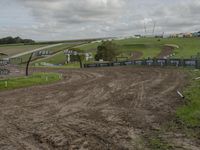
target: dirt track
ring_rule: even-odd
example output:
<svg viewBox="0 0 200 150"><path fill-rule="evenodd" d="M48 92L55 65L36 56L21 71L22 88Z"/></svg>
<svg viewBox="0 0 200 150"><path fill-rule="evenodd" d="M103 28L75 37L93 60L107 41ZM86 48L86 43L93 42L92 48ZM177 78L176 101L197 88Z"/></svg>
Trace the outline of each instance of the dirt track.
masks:
<svg viewBox="0 0 200 150"><path fill-rule="evenodd" d="M112 150L131 149L137 149L140 138L146 131L159 129L161 123L171 118L175 111L176 107L183 103L176 93L176 90L182 88L185 75L174 69L142 68L126 67L124 68L115 68L75 70L58 71L63 73L64 79L56 84L20 89L12 91L0 92L0 149L13 150L17 149L21 150L26 149L60 149L72 150L76 149L87 150L85 149L95 150L114 149Z"/></svg>
<svg viewBox="0 0 200 150"><path fill-rule="evenodd" d="M162 59L168 57L173 53L174 49L174 47L170 46L164 46L162 50L158 56L157 57Z"/></svg>

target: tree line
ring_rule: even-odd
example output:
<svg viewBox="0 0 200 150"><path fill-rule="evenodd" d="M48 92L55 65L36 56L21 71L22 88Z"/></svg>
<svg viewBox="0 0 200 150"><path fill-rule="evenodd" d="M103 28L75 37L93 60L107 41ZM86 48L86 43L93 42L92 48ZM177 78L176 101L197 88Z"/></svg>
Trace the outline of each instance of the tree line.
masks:
<svg viewBox="0 0 200 150"><path fill-rule="evenodd" d="M29 44L35 43L35 41L31 39L23 39L19 37L14 37L8 36L10 37L7 37L0 39L0 44L16 44L20 43Z"/></svg>

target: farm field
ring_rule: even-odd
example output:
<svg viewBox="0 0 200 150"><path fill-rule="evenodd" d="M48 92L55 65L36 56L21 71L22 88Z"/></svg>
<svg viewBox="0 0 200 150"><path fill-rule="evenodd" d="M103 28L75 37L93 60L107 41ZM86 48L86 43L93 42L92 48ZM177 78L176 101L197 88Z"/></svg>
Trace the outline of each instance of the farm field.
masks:
<svg viewBox="0 0 200 150"><path fill-rule="evenodd" d="M200 146L198 142L192 138L187 140L185 134L179 131L169 132L163 132L162 127L163 124L169 122L175 118L176 114L176 109L184 104L183 100L177 95L176 90L182 91L184 87L188 82L188 75L182 70L166 68L136 67L114 67L112 68L84 69L83 70L75 69L70 69L66 70L60 69L35 68L31 71L57 72L63 74L63 80L53 84L14 90L0 92L0 128L0 147L3 149L87 149L91 150L98 149L105 150L109 149L116 150L126 149L130 150L137 149L168 149L173 148L197 150ZM156 132L162 132L158 137Z"/></svg>

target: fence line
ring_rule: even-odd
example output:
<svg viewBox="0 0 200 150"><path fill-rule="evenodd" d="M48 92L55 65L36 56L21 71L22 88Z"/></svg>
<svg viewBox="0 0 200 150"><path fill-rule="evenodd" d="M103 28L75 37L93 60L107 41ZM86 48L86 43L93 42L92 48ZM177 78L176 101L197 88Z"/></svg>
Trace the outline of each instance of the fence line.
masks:
<svg viewBox="0 0 200 150"><path fill-rule="evenodd" d="M103 67L123 66L135 65L146 66L163 66L161 67L168 66L185 67L192 67L198 69L200 69L200 59L142 59L140 60L122 61L117 62L99 63L88 64L84 64L84 68L88 68Z"/></svg>

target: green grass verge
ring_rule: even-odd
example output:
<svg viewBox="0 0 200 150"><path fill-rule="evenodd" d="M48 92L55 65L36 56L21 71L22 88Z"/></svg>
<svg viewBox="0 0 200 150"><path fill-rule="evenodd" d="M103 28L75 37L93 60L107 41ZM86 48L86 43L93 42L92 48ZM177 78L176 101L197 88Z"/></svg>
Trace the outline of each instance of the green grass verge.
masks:
<svg viewBox="0 0 200 150"><path fill-rule="evenodd" d="M195 80L195 78L200 77L200 71L194 70L196 71L190 71L190 75L191 79L192 79L190 84L186 89L184 93L186 101L186 105L185 105L177 110L177 114L178 118L180 118L183 122L185 124L190 127L200 127L200 78L199 80Z"/></svg>
<svg viewBox="0 0 200 150"><path fill-rule="evenodd" d="M148 147L153 150L173 150L174 149L173 146L172 146L161 138L156 136L149 138L148 141Z"/></svg>
<svg viewBox="0 0 200 150"><path fill-rule="evenodd" d="M27 87L36 85L40 85L52 83L61 79L61 75L56 73L34 73L33 75L26 77L11 78L2 80L0 80L0 91L7 90L9 90L14 89ZM6 83L7 81L7 85L6 87Z"/></svg>

